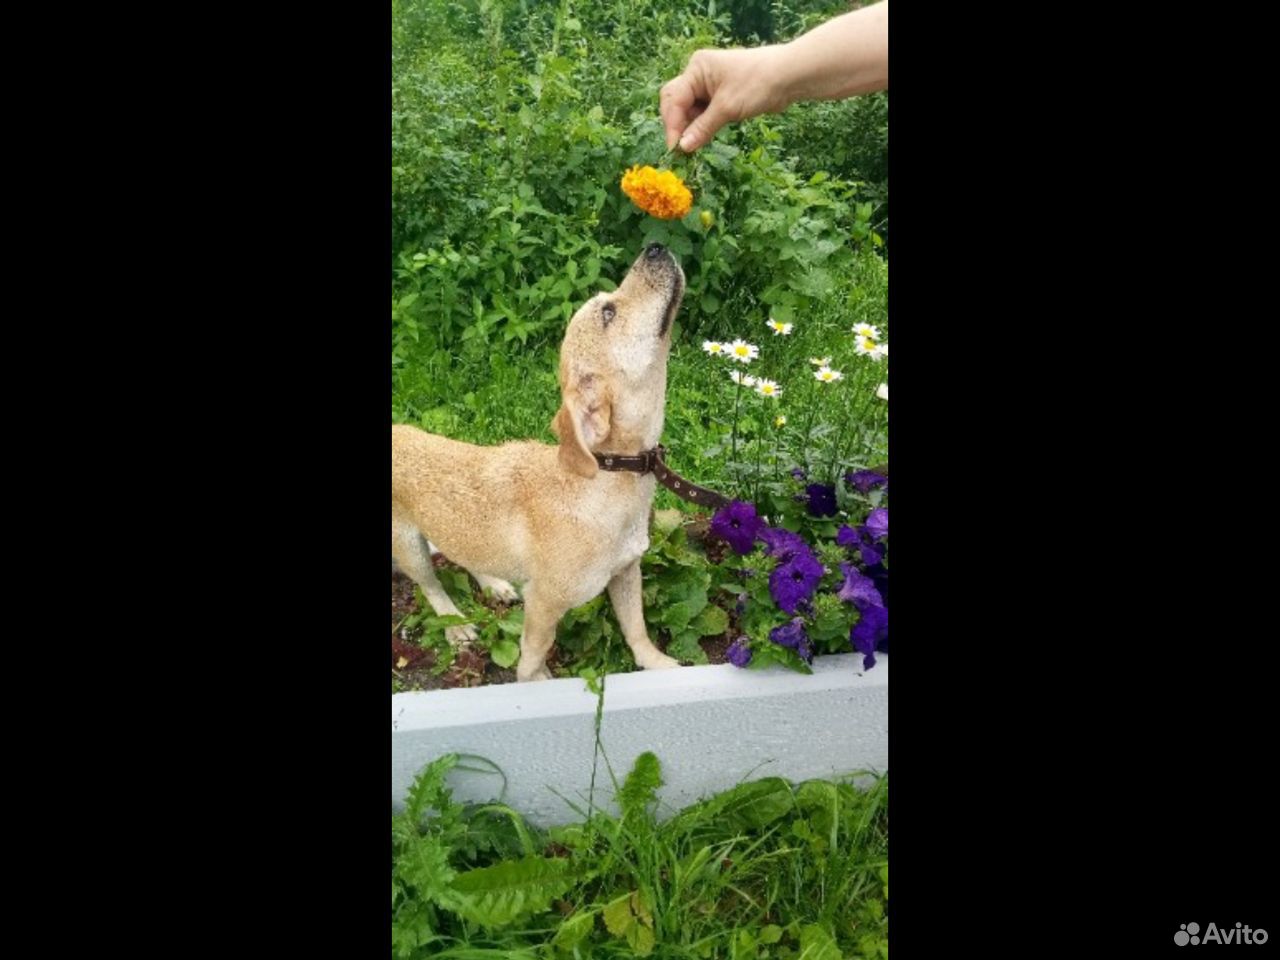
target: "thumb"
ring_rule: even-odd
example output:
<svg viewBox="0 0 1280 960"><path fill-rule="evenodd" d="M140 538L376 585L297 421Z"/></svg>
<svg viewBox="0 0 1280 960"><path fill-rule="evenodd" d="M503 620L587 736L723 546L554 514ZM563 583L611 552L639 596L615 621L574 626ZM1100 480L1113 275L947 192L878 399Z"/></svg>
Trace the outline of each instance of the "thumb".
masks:
<svg viewBox="0 0 1280 960"><path fill-rule="evenodd" d="M700 148L709 142L717 131L731 119L729 113L713 98L704 111L688 125L678 144L683 152L690 153Z"/></svg>

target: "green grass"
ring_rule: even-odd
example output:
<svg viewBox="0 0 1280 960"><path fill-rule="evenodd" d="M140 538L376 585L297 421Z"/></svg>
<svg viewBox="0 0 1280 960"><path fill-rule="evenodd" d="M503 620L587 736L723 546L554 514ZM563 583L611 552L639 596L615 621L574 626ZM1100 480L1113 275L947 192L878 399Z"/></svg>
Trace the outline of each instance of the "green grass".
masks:
<svg viewBox="0 0 1280 960"><path fill-rule="evenodd" d="M776 777L751 781L678 812L658 810L654 795L662 774L656 756L644 753L624 781L612 785L619 813L614 816L573 803L574 824L542 831L527 824L519 812L499 803L466 807L452 801L446 784L450 768L475 766L476 758L443 757L422 771L404 812L393 819L393 955L399 957L516 957L793 958L837 960L841 957L887 958L888 842L887 775L861 790L843 782L812 781L794 785Z"/></svg>

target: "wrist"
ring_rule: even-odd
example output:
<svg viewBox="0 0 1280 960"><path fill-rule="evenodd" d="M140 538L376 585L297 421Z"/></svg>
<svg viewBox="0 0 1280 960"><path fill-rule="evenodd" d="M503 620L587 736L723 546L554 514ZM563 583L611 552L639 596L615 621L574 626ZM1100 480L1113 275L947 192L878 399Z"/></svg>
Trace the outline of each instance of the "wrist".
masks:
<svg viewBox="0 0 1280 960"><path fill-rule="evenodd" d="M800 65L802 58L797 56L794 40L787 43L766 46L758 49L761 54L761 75L770 94L770 112L780 112L806 97L806 84Z"/></svg>

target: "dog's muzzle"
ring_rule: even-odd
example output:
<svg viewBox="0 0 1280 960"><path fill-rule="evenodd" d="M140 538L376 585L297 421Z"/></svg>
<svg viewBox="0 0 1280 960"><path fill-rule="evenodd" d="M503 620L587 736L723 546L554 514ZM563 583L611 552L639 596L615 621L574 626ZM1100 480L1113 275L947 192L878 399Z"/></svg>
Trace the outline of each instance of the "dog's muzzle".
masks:
<svg viewBox="0 0 1280 960"><path fill-rule="evenodd" d="M662 319L657 336L662 337L669 331L685 288L685 283L683 273L676 258L663 244L651 243L644 249L643 258L646 263L655 265L664 258L671 269L671 290L662 314Z"/></svg>

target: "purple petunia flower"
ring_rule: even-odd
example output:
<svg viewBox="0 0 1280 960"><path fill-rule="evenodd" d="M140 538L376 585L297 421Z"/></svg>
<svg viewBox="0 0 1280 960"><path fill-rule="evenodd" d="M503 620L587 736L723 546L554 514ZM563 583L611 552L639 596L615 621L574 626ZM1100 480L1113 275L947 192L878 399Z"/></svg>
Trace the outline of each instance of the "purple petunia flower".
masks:
<svg viewBox="0 0 1280 960"><path fill-rule="evenodd" d="M796 617L786 624L773 628L770 633L770 640L782 646L797 650L800 642L806 638L803 619Z"/></svg>
<svg viewBox="0 0 1280 960"><path fill-rule="evenodd" d="M818 517L833 516L837 513L836 494L834 485L811 484L806 487L809 514Z"/></svg>
<svg viewBox="0 0 1280 960"><path fill-rule="evenodd" d="M871 470L860 470L848 472L845 476L847 483L865 495L871 490L888 482L886 477Z"/></svg>
<svg viewBox="0 0 1280 960"><path fill-rule="evenodd" d="M790 471L791 476L798 481L806 480L807 475L804 469L797 467Z"/></svg>
<svg viewBox="0 0 1280 960"><path fill-rule="evenodd" d="M888 608L888 570L881 564L878 563L873 565L868 566L865 573L873 582L882 599L882 605Z"/></svg>
<svg viewBox="0 0 1280 960"><path fill-rule="evenodd" d="M752 658L752 653L747 644L746 637L739 637L726 649L726 657L729 662L735 666L740 668L745 667L749 664Z"/></svg>
<svg viewBox="0 0 1280 960"><path fill-rule="evenodd" d="M798 534L783 528L774 528L766 527L757 535L766 545L768 555L775 558L781 563L789 561L799 550L809 550L807 542Z"/></svg>
<svg viewBox="0 0 1280 960"><path fill-rule="evenodd" d="M808 600L815 591L825 571L823 566L806 546L803 550L798 550L789 561L776 567L770 578L770 593L780 609L793 615L800 604Z"/></svg>
<svg viewBox="0 0 1280 960"><path fill-rule="evenodd" d="M887 537L889 524L888 509L881 507L871 511L867 518L865 530L872 538L878 540Z"/></svg>
<svg viewBox="0 0 1280 960"><path fill-rule="evenodd" d="M865 605L884 606L884 601L872 578L857 571L851 563L841 563L840 567L846 578L835 595L843 602L854 603L860 610Z"/></svg>
<svg viewBox="0 0 1280 960"><path fill-rule="evenodd" d="M812 663L813 655L805 629L803 619L795 618L787 624L774 628L770 633L770 639L781 646L794 650L807 662Z"/></svg>
<svg viewBox="0 0 1280 960"><path fill-rule="evenodd" d="M864 654L863 667L868 670L875 665L875 651L878 646L887 651L888 627L888 613L885 607L868 605L860 609L861 617L851 630L850 641L855 650Z"/></svg>
<svg viewBox="0 0 1280 960"><path fill-rule="evenodd" d="M755 540L764 522L759 518L753 505L742 501L733 501L715 514L710 525L711 533L726 541L737 554L744 555L751 552Z"/></svg>
<svg viewBox="0 0 1280 960"><path fill-rule="evenodd" d="M837 532L836 543L841 546L858 549L865 564L870 566L880 563L883 557L883 549L875 544L866 526L860 526L856 528L843 524Z"/></svg>

